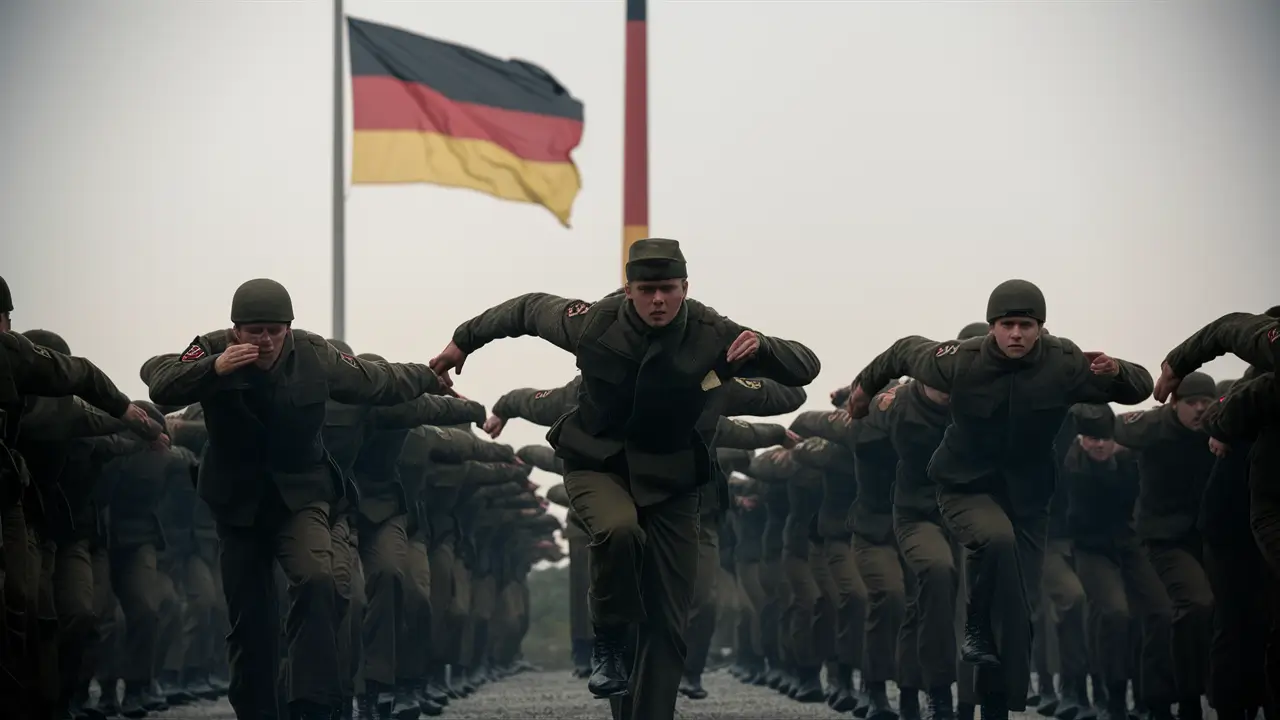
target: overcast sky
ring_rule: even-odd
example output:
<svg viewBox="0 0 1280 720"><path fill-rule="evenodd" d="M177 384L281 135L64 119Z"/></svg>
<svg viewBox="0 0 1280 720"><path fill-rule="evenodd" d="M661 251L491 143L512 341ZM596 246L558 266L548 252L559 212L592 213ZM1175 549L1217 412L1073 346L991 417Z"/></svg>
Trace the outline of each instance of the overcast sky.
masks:
<svg viewBox="0 0 1280 720"><path fill-rule="evenodd" d="M1157 370L1164 353L1202 324L1230 310L1260 311L1280 301L1274 274L1280 254L1280 18L1273 3L1108 2L799 2L650 0L651 230L681 240L690 265L692 295L759 331L805 341L819 353L825 370L810 392L813 409L894 339L911 333L944 339L983 315L989 289L1009 277L1027 278L1044 288L1053 332ZM231 293L245 279L271 276L291 289L299 327L330 334L331 5L326 2L200 2L165 0L10 0L0 12L0 270L16 297L15 329L50 328L105 369L128 394L146 397L137 369L152 354L184 351L192 337L227 325ZM576 157L584 182L567 231L546 210L465 191L422 186L357 187L348 191L348 339L356 349L424 363L445 345L457 323L511 296L534 290L593 300L615 288L619 278L622 182L624 1L403 2L348 0L349 14L544 66L586 104L586 131ZM467 364L458 388L489 406L510 387L557 387L576 373L570 355L524 338L486 348ZM514 421L503 438L517 445L542 441L543 430ZM1227 359L1208 368L1218 377L1238 377L1243 365Z"/></svg>

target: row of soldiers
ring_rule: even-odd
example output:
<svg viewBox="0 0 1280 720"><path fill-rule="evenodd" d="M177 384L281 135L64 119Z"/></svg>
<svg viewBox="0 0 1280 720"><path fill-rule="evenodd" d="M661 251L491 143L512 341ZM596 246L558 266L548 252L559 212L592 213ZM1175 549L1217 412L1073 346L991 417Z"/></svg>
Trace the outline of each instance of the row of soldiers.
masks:
<svg viewBox="0 0 1280 720"><path fill-rule="evenodd" d="M197 493L198 480L226 457L210 450L211 442L235 443L236 427L216 418L228 397L187 404L130 403L90 362L73 357L64 339L44 329L15 334L5 328L5 379L22 403L5 407L5 513L3 517L5 717L91 720L164 714L170 707L227 695L242 717L306 716L294 701L298 686L329 670L336 702L315 715L406 720L436 714L482 685L530 667L520 653L530 614L526 576L535 562L562 557L552 535L561 528L529 480L530 471L511 447L482 439L469 429L485 420L483 405L448 394L425 366L397 367L374 355L354 356L344 343L317 338L329 354L337 393L320 386L312 406L323 454L322 473L280 473L273 498L256 478L222 474L227 485ZM276 511L293 502L318 522L289 528L270 554L236 547L235 527L252 536L262 530L255 502ZM233 317L246 313L292 319L282 287L270 282L254 284L233 306ZM332 504L305 497L310 482L327 488ZM24 378L17 358L47 377ZM159 361L143 367L144 382L164 368ZM190 365L202 351L187 350L175 362ZM294 400L316 389L294 384ZM239 405L249 396L224 385ZM299 452L285 442L270 449ZM265 412L248 420L267 425Z"/></svg>
<svg viewBox="0 0 1280 720"><path fill-rule="evenodd" d="M820 702L871 719L972 718L979 703L975 669L1001 656L1018 677L1036 676L1026 693L1025 704L1056 720L1127 718L1131 684L1134 714L1149 719L1199 720L1204 696L1222 718L1253 718L1262 707L1275 714L1275 654L1280 647L1280 614L1271 572L1250 529L1249 479L1255 433L1234 428L1218 400L1264 375L1266 364L1252 366L1241 381L1218 381L1191 369L1182 376L1169 404L1117 416L1107 404L1075 405L1054 437L1055 462L1039 491L1050 493L1034 640L1023 668L974 617L964 546L940 516L936 486L926 469L950 421L947 395L921 382L892 380L876 395L865 418L854 420L846 409L850 387L831 392L834 411L802 412L789 426L720 420L713 441L729 501L713 486L703 486L698 571L685 639L688 647L680 693L695 700L708 696L701 682L720 613L735 613L733 673L749 684L766 685L800 702ZM587 531L560 484L547 496L568 511L574 673L591 676L592 628L588 606ZM515 389L499 399L485 428L496 437L511 418L549 426L574 409L581 376L559 389ZM726 414L767 415L795 411L805 401L803 391L766 380L738 379ZM1224 332L1268 342L1268 319L1280 316L1275 308L1264 316L1233 315L1202 330L1184 352L1220 353ZM547 447L528 457L541 469L563 475L564 464ZM990 322L965 326L957 341L988 335ZM1021 595L996 587L992 604L1014 601ZM900 688L897 708L888 701L889 683Z"/></svg>

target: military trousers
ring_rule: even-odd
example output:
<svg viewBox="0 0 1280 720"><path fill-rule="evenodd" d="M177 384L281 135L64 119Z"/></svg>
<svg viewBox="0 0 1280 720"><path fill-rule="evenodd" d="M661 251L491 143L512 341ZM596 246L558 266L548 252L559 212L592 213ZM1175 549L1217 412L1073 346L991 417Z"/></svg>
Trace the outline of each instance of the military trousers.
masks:
<svg viewBox="0 0 1280 720"><path fill-rule="evenodd" d="M764 653L774 668L782 668L791 665L793 661L792 645L785 612L791 604L791 588L783 568L781 553L774 559L769 559L760 563L760 579L768 598L760 619Z"/></svg>
<svg viewBox="0 0 1280 720"><path fill-rule="evenodd" d="M712 638L715 632L718 610L717 583L720 571L719 526L719 516L712 513L705 513L701 515L698 533L698 546L697 567L690 612L686 632L687 656L685 664L685 675L692 678L700 677L706 667Z"/></svg>
<svg viewBox="0 0 1280 720"><path fill-rule="evenodd" d="M896 663L898 639L906 609L906 595L903 564L895 541L892 536L885 538L871 538L861 534L854 534L854 553L859 572L867 588L868 606L867 610L865 660L862 676L867 682L885 682L898 679Z"/></svg>
<svg viewBox="0 0 1280 720"><path fill-rule="evenodd" d="M1045 628L1042 652L1046 655L1044 663L1046 671L1050 665L1047 657L1050 632L1056 641L1057 666L1064 679L1080 679L1088 674L1088 655L1085 626L1085 593L1073 563L1070 540L1054 539L1047 544L1042 576L1041 593L1046 602L1042 602L1039 615Z"/></svg>
<svg viewBox="0 0 1280 720"><path fill-rule="evenodd" d="M403 626L397 633L395 660L395 675L397 681L420 683L427 679L431 658L431 649L435 641L433 622L433 608L431 603L432 583L431 566L428 548L424 540L420 538L407 541L403 593Z"/></svg>
<svg viewBox="0 0 1280 720"><path fill-rule="evenodd" d="M123 652L119 669L121 677L126 683L126 692L147 690L158 666L162 605L169 599L172 588L161 584L156 547L151 544L126 548L112 547L109 554L112 587L124 615Z"/></svg>
<svg viewBox="0 0 1280 720"><path fill-rule="evenodd" d="M157 638L157 649L152 677L159 677L163 674L173 678L179 677L185 664L187 647L183 632L184 618L187 610L182 574L184 562L161 555L156 590L161 597Z"/></svg>
<svg viewBox="0 0 1280 720"><path fill-rule="evenodd" d="M712 637L711 646L713 650L721 654L730 651L737 646L737 630L745 602L733 571L722 566L718 571L716 583L717 611L716 627Z"/></svg>
<svg viewBox="0 0 1280 720"><path fill-rule="evenodd" d="M35 615L37 600L37 588L30 587L26 580L29 576L28 567L30 555L28 546L29 536L25 510L19 496L9 497L7 492L0 505L0 530L2 534L5 581L3 585L4 612L3 625L3 638L0 642L0 667L17 681L28 681L30 666L27 660L27 645L26 641L28 614Z"/></svg>
<svg viewBox="0 0 1280 720"><path fill-rule="evenodd" d="M402 608L406 606L405 589L408 558L407 515L396 515L376 525L362 520L359 524L359 554L363 575L366 600L361 627L363 658L363 677L366 683L375 683L383 687L394 686L397 680L398 656L398 636L406 618Z"/></svg>
<svg viewBox="0 0 1280 720"><path fill-rule="evenodd" d="M456 556L451 566L452 574L451 616L458 619L458 623L449 625L449 663L459 668L466 668L472 657L472 645L474 638L473 595L474 591L473 576L466 557Z"/></svg>
<svg viewBox="0 0 1280 720"><path fill-rule="evenodd" d="M458 634L455 629L461 625L465 618L458 615L458 607L455 603L455 590L454 567L456 560L452 541L430 545L429 552L431 631L430 661L434 668L439 668L453 660L451 649L454 636ZM466 602L469 609L469 596Z"/></svg>
<svg viewBox="0 0 1280 720"><path fill-rule="evenodd" d="M93 647L97 643L98 619L95 610L95 593L91 541L86 538L58 544L53 576L54 601L59 627L57 656L60 696L64 704L77 692L86 692L91 673L86 665Z"/></svg>
<svg viewBox="0 0 1280 720"><path fill-rule="evenodd" d="M591 470L571 469L563 478L572 509L591 536L590 553L591 582L589 592L592 621L597 627L634 625L638 629L636 654L630 677L630 694L611 700L615 720L669 720L674 717L678 688L687 657L685 634L698 571L699 496L697 490L675 495L653 505L638 507L631 496L624 476Z"/></svg>
<svg viewBox="0 0 1280 720"><path fill-rule="evenodd" d="M200 647L212 648L210 652L197 654L196 658L204 658L209 672L214 675L226 678L229 674L226 638L230 631L229 617L219 566L220 544L215 535L197 538L197 559L208 569L213 585L213 591L211 599L211 622L196 630L200 638L194 643Z"/></svg>
<svg viewBox="0 0 1280 720"><path fill-rule="evenodd" d="M1117 686L1127 680L1134 679L1136 698L1150 707L1166 706L1175 700L1170 632L1173 613L1172 605L1157 574L1138 542L1118 540L1112 548L1099 549L1076 547L1074 553L1076 572L1089 604L1088 634L1092 673L1100 677L1108 687ZM1141 634L1136 677L1132 677L1128 660L1134 618Z"/></svg>
<svg viewBox="0 0 1280 720"><path fill-rule="evenodd" d="M1265 707L1268 703L1266 669L1267 641L1276 608L1268 607L1270 569L1252 538L1246 538L1244 542L1212 542L1206 539L1203 559L1215 602L1214 606L1208 694L1211 705L1222 715L1253 707Z"/></svg>
<svg viewBox="0 0 1280 720"><path fill-rule="evenodd" d="M469 668L487 667L490 659L488 655L490 626L497 604L497 578L491 570L482 574L472 572L472 604L469 619L470 627L469 631L470 641L469 651L462 660L463 664Z"/></svg>
<svg viewBox="0 0 1280 720"><path fill-rule="evenodd" d="M764 657L761 629L760 613L769 600L761 583L760 574L761 562L738 562L736 569L736 581L741 593L743 605L738 621L736 646L738 655L741 660L753 662Z"/></svg>
<svg viewBox="0 0 1280 720"><path fill-rule="evenodd" d="M830 585L828 592L834 591L836 622L834 650L836 660L841 664L856 668L862 667L865 650L865 633L868 597L868 590L860 572L853 552L851 539L839 538L826 538L822 544Z"/></svg>
<svg viewBox="0 0 1280 720"><path fill-rule="evenodd" d="M288 604L285 623L287 689L284 696L289 703L307 703L314 707L334 708L339 704L343 685L338 660L339 597L333 570L333 543L327 503L317 502L291 513L281 507L251 527L218 524L220 544L220 568L231 627L227 640L231 671L230 702L239 717L272 717L277 713L276 666L280 659L279 610L274 566L279 565L287 582Z"/></svg>
<svg viewBox="0 0 1280 720"><path fill-rule="evenodd" d="M1174 540L1145 540L1144 544L1148 557L1164 585L1173 606L1173 620L1171 629L1176 689L1179 701L1201 697L1207 690L1214 598L1211 586L1202 562L1203 548L1199 535L1193 534Z"/></svg>
<svg viewBox="0 0 1280 720"><path fill-rule="evenodd" d="M1033 619L1038 608L1042 569L1047 535L1048 511L1030 512L1021 516L1011 514L1002 498L989 493L942 490L937 495L945 529L966 549L967 605L975 612L984 614L991 623L1000 659L999 667L978 667L974 676L978 703L997 699L1013 712L1022 712L1026 705L1026 691L1029 685Z"/></svg>
<svg viewBox="0 0 1280 720"><path fill-rule="evenodd" d="M579 536L566 533L568 537L569 555L569 619L571 639L575 641L592 641L594 637L589 607L589 594L590 575L588 555L589 538L584 535Z"/></svg>
<svg viewBox="0 0 1280 720"><path fill-rule="evenodd" d="M94 613L98 621L98 642L91 650L90 665L103 688L104 698L111 702L116 696L116 686L121 674L123 646L124 618L112 586L110 555L104 546L94 546L92 554L92 568L94 588Z"/></svg>
<svg viewBox="0 0 1280 720"><path fill-rule="evenodd" d="M897 510L894 519L895 536L908 572L914 581L914 591L909 599L909 610L904 619L900 645L911 645L900 649L899 657L915 657L920 670L920 687L931 690L949 688L957 678L956 611L959 586L959 561L953 544L936 516L931 517Z"/></svg>
<svg viewBox="0 0 1280 720"><path fill-rule="evenodd" d="M337 622L336 643L341 696L345 699L363 692L364 647L362 630L367 603L363 569L361 565L359 536L354 519L350 515L344 514L331 523L332 575L337 598L336 610Z"/></svg>
<svg viewBox="0 0 1280 720"><path fill-rule="evenodd" d="M836 646L838 627L838 591L828 565L824 542L811 538L808 561L811 573L818 591L818 598L815 605L812 628L814 643L814 653L819 662L834 662L836 658Z"/></svg>
<svg viewBox="0 0 1280 720"><path fill-rule="evenodd" d="M783 614L792 652L792 663L799 669L819 668L824 659L817 654L814 633L814 620L821 594L808 560L806 543L804 558L794 554L794 549L784 552L782 566L789 589L789 605L784 609Z"/></svg>
<svg viewBox="0 0 1280 720"><path fill-rule="evenodd" d="M211 631L211 627L217 627L221 619L215 610L221 603L213 569L203 556L197 552L187 556L175 571L185 607L181 630L183 651L176 667L188 681L206 678L218 669L214 660L218 649L215 639L216 631Z"/></svg>

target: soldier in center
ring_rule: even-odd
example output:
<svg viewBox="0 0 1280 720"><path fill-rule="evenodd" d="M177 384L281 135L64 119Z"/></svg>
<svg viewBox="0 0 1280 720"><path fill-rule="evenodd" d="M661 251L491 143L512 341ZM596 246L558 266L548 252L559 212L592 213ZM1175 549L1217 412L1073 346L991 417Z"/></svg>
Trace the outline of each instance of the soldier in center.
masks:
<svg viewBox="0 0 1280 720"><path fill-rule="evenodd" d="M987 318L992 332L983 338L939 343L919 337L904 338L874 360L854 381L849 406L854 417L865 417L873 393L903 374L949 395L952 421L929 465L929 475L939 483L938 503L945 526L966 549L967 607L962 659L978 668L976 684L984 720L999 720L1024 709L1030 676L1031 620L1038 606L1040 578L1047 533L1047 515L1056 472L1053 443L1071 405L1081 402L1139 403L1149 396L1153 383L1145 368L1098 353L1084 353L1071 341L1042 332L1046 315L1044 296L1036 286L1020 279L999 284L988 298Z"/></svg>
<svg viewBox="0 0 1280 720"><path fill-rule="evenodd" d="M462 365L468 354L499 338L534 334L575 355L583 377L578 406L551 429L547 438L566 464L565 485L575 512L591 534L591 608L596 637L589 688L598 697L612 697L615 718L672 719L686 650L683 638L697 564L698 486L712 479L713 466L705 442L695 429L713 391L734 376L766 377L791 386L806 386L816 377L820 364L812 352L801 344L757 334L687 297L686 261L676 240L643 238L630 247L625 294L609 296L594 304L537 293L512 299L459 326L451 343L430 364L439 374ZM629 678L623 659L626 627L634 622L640 629L634 676Z"/></svg>
<svg viewBox="0 0 1280 720"><path fill-rule="evenodd" d="M240 719L279 717L275 685L277 663L274 564L278 562L288 580L289 607L286 623L289 715L306 720L327 720L341 700L337 645L338 597L332 570L331 512L347 492L340 472L320 441L329 398L345 404L392 405L408 401L438 386L437 378L423 365L373 364L339 352L318 335L291 328L294 315L288 290L275 281L257 278L238 287L231 304L232 328L197 336L183 353L157 356L144 364L141 375L157 405L181 406L201 403L209 436L199 471L198 493L215 515L221 547L220 566L232 628L227 640L232 674L229 698Z"/></svg>

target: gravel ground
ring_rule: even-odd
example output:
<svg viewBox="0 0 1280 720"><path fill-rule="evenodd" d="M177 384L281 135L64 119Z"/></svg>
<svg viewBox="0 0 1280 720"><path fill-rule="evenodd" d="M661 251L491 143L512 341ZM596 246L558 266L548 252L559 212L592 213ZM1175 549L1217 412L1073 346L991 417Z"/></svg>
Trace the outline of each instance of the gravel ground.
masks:
<svg viewBox="0 0 1280 720"><path fill-rule="evenodd" d="M573 679L567 672L540 672L522 674L482 688L469 698L451 703L441 718L464 720L607 720L610 716L607 702L592 699L586 692L585 681ZM704 677L704 685L711 696L699 702L679 698L676 717L686 720L739 719L804 720L853 716L834 712L822 704L801 705L767 689L743 685L724 672L715 672ZM224 699L175 709L152 718L183 720L231 720L235 715ZM1043 720L1038 715L1014 714L1014 718L1022 720Z"/></svg>

